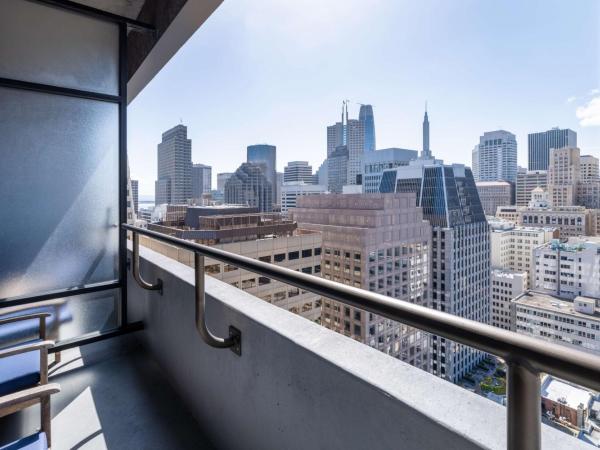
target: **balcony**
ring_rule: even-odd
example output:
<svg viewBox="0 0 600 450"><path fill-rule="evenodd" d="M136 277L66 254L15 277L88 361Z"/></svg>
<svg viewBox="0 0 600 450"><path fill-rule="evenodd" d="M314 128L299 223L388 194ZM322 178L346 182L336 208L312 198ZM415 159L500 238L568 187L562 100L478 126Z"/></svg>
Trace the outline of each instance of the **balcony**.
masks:
<svg viewBox="0 0 600 450"><path fill-rule="evenodd" d="M207 326L217 335L226 335L230 324L242 331L241 357L227 349L211 348L200 338L195 325L195 276L194 269L144 247L140 248L140 269L147 280L161 279L163 292L143 290L128 273L128 317L145 324L142 331L64 351L61 362L50 370L50 381L62 384L62 391L52 403L53 448L249 448L272 449L341 448L346 449L387 448L426 449L506 449L506 408L252 296L211 277L205 278ZM0 422L0 443L32 431L38 426L38 412L32 408ZM585 449L589 446L543 424L542 429L543 449Z"/></svg>

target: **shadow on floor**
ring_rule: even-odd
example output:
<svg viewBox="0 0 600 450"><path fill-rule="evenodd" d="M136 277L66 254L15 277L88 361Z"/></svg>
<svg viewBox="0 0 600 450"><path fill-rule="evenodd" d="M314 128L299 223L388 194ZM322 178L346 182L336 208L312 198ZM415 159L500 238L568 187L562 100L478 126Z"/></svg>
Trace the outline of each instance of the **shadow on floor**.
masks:
<svg viewBox="0 0 600 450"><path fill-rule="evenodd" d="M61 384L61 392L52 398L52 413L53 449L213 449L201 428L188 411L154 360L137 345L134 339L126 336L63 352L61 363L51 368L51 381ZM0 420L0 445L32 432L39 427L39 407L32 407L25 411Z"/></svg>

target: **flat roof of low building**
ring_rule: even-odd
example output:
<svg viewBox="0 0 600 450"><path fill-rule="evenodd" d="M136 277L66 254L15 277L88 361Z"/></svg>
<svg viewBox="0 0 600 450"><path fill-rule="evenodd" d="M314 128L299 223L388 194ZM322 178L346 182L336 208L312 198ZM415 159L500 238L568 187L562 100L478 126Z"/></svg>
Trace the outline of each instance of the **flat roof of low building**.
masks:
<svg viewBox="0 0 600 450"><path fill-rule="evenodd" d="M512 301L512 302L525 306L542 309L548 311L589 319L600 320L600 310L596 310L595 314L586 314L575 311L574 301L561 298L551 294L537 291L528 291ZM580 296L576 299L587 300L596 302L596 299L590 297Z"/></svg>
<svg viewBox="0 0 600 450"><path fill-rule="evenodd" d="M542 397L558 403L564 404L573 409L577 409L580 404L583 404L585 409L587 409L593 397L592 393L581 387L576 386L555 378L547 374L542 381L541 392Z"/></svg>
<svg viewBox="0 0 600 450"><path fill-rule="evenodd" d="M491 232L521 231L526 232L552 232L558 229L555 227L532 227L528 226L514 225L511 221L487 221L492 229Z"/></svg>
<svg viewBox="0 0 600 450"><path fill-rule="evenodd" d="M476 186L479 187L487 187L487 186L491 187L495 186L502 187L510 186L510 183L506 181L478 181L480 182L476 182Z"/></svg>
<svg viewBox="0 0 600 450"><path fill-rule="evenodd" d="M528 276L526 271L515 271L506 269L494 268L493 267L492 272L494 276L499 278L514 279L515 277L519 277L523 278Z"/></svg>

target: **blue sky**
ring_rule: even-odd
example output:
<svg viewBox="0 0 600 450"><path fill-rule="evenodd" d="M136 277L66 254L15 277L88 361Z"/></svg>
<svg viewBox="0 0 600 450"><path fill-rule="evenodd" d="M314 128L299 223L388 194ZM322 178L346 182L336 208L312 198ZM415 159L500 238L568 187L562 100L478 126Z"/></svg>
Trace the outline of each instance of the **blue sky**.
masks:
<svg viewBox="0 0 600 450"><path fill-rule="evenodd" d="M596 0L502 0L301 0L226 0L129 106L128 125L131 176L140 180L140 195L153 195L156 172L156 146L163 131L183 121L192 140L193 162L213 165L213 185L218 172L234 171L245 158L246 145L258 143L276 144L279 171L289 160L308 160L316 170L326 155L326 126L339 119L342 99L350 99L350 115L358 117L358 102L374 105L377 148L398 147L420 149L423 108L427 100L431 125L431 147L436 157L470 165L471 151L483 132L502 128L517 134L519 165L527 166L527 133L559 126L576 130L582 153L600 156L600 3Z"/></svg>

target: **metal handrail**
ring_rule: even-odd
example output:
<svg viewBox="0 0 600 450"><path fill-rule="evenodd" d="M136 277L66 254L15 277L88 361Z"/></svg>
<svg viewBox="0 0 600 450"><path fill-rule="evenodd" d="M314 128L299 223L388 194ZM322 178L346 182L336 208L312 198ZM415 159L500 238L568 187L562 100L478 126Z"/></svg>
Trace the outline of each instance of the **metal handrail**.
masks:
<svg viewBox="0 0 600 450"><path fill-rule="evenodd" d="M507 385L507 428L509 449L539 449L541 445L541 426L540 373L544 372L600 392L600 357L534 338L407 302L271 264L208 246L195 243L138 227L123 224L123 228L184 249L335 300L405 324L503 358L508 364Z"/></svg>

